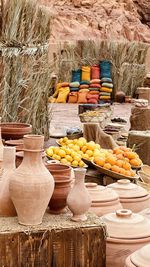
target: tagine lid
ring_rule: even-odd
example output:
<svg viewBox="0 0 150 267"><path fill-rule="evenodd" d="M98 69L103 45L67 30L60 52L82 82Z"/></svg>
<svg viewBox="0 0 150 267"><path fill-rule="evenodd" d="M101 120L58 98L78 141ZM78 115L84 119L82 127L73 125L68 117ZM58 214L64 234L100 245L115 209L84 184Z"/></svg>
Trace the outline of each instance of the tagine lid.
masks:
<svg viewBox="0 0 150 267"><path fill-rule="evenodd" d="M130 182L130 180L126 179L123 179L119 180L115 183L109 185L106 187L114 189L121 198L134 198L143 197L147 195L148 194L146 190L140 186L137 185Z"/></svg>
<svg viewBox="0 0 150 267"><path fill-rule="evenodd" d="M120 209L122 210L118 210L114 213L110 213L103 216L102 217L103 222L106 224L108 232L108 236L112 238L121 239L136 239L150 237L150 220L140 214L132 213L132 211L127 209Z"/></svg>
<svg viewBox="0 0 150 267"><path fill-rule="evenodd" d="M138 266L143 267L149 267L150 265L150 244L147 245L138 250L132 254L131 253L130 259L133 264L138 267Z"/></svg>
<svg viewBox="0 0 150 267"><path fill-rule="evenodd" d="M111 188L103 187L105 186L100 186L96 183L85 183L86 187L88 190L90 194L92 201L92 202L96 203L101 202L108 202L113 201L119 198L118 194L113 190Z"/></svg>

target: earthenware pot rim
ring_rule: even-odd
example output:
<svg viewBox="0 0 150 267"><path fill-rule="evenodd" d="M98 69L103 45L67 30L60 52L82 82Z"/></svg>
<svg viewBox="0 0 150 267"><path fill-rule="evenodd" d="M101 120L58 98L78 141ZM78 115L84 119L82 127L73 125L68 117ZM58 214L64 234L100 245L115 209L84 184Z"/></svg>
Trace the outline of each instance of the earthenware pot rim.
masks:
<svg viewBox="0 0 150 267"><path fill-rule="evenodd" d="M149 244L145 246L131 254L130 259L132 263L136 266L139 266L144 267L149 266L150 262L150 244Z"/></svg>

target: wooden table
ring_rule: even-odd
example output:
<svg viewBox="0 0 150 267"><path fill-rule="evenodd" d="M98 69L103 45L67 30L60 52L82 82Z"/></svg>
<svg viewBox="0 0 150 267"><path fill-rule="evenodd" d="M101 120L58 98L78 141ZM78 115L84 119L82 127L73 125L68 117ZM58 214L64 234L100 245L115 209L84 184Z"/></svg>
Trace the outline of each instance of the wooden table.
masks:
<svg viewBox="0 0 150 267"><path fill-rule="evenodd" d="M46 213L42 224L34 227L29 227L18 225L16 217L12 218L0 218L0 267L105 267L105 227L97 216L90 214L88 216L88 220L83 223L75 223L70 220L71 214L53 215Z"/></svg>

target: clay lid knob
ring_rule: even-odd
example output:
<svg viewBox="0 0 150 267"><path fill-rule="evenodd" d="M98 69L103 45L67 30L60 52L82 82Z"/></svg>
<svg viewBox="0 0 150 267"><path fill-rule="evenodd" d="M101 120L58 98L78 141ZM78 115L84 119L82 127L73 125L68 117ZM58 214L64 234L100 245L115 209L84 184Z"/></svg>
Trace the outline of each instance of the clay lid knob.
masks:
<svg viewBox="0 0 150 267"><path fill-rule="evenodd" d="M96 188L97 187L97 183L85 183L86 187L89 188Z"/></svg>
<svg viewBox="0 0 150 267"><path fill-rule="evenodd" d="M122 210L117 210L116 213L117 217L122 217L126 218L131 216L132 215L132 211L127 209L120 209Z"/></svg>
<svg viewBox="0 0 150 267"><path fill-rule="evenodd" d="M116 182L119 184L130 184L130 180L126 179L121 179Z"/></svg>

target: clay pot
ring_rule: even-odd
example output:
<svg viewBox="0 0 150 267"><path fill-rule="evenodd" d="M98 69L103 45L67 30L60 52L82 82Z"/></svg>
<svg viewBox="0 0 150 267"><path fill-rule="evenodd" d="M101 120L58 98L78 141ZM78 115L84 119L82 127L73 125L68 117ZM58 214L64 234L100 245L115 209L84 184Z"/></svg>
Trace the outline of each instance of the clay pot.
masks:
<svg viewBox="0 0 150 267"><path fill-rule="evenodd" d="M138 250L129 256L126 260L126 262L125 267L149 267L150 265L150 244L148 245L147 245Z"/></svg>
<svg viewBox="0 0 150 267"><path fill-rule="evenodd" d="M71 177L71 167L63 164L59 164L55 163L57 164L46 163L45 165L46 167L49 171L54 177L57 176L61 176L59 175L64 176Z"/></svg>
<svg viewBox="0 0 150 267"><path fill-rule="evenodd" d="M112 189L116 191L116 192L119 196L121 204L122 204L123 208L132 210L134 212L138 212L150 206L150 196L146 190L140 186L137 185L130 182L130 180L126 179L121 179L123 180L119 180L115 183L108 185L107 187Z"/></svg>
<svg viewBox="0 0 150 267"><path fill-rule="evenodd" d="M125 102L127 103L131 103L132 99L133 98L129 95L130 96L125 96Z"/></svg>
<svg viewBox="0 0 150 267"><path fill-rule="evenodd" d="M124 210L119 210L115 213L111 213L107 214L102 217L102 221L106 224L108 234L106 246L106 266L109 267L115 266L116 267L124 267L126 258L132 253L138 249L149 243L150 243L150 220L141 215L134 213L131 212L133 211L122 209Z"/></svg>
<svg viewBox="0 0 150 267"><path fill-rule="evenodd" d="M2 130L2 138L6 140L13 139L19 139L24 138L22 137L26 134L28 134L32 132L32 125L25 123L10 122L6 122L4 123L0 123L0 126Z"/></svg>
<svg viewBox="0 0 150 267"><path fill-rule="evenodd" d="M115 98L116 102L120 103L124 103L125 101L125 93L122 91L118 91L115 96Z"/></svg>
<svg viewBox="0 0 150 267"><path fill-rule="evenodd" d="M23 160L21 164L10 176L10 194L18 215L18 219L20 224L27 225L37 225L42 223L42 219L47 207L53 193L54 187L54 181L53 177L49 172L43 163L42 159L42 155L44 142L44 136L38 135L24 135L24 156Z"/></svg>
<svg viewBox="0 0 150 267"><path fill-rule="evenodd" d="M15 154L16 150L15 147L4 147L4 157L2 169L2 174L0 184L0 216L7 216L11 217L12 216L17 216L16 211L12 201L10 197L9 188L9 182L10 182L9 178L9 174L14 170L15 170Z"/></svg>
<svg viewBox="0 0 150 267"><path fill-rule="evenodd" d="M86 169L82 168L77 168L74 170L75 176L75 182L74 186L71 190L68 196L67 200L67 204L72 213L73 213L73 218L72 216L71 220L76 221L86 221L87 219L86 215L85 214L89 209L91 205L91 198L89 193L85 186L84 181L85 179Z"/></svg>
<svg viewBox="0 0 150 267"><path fill-rule="evenodd" d="M69 194L71 187L71 181L73 181L69 178L64 176L55 176L54 181L55 179L55 186L53 194L49 204L50 212L56 214L58 214L66 212L65 207L66 209L67 202L66 204L68 194Z"/></svg>
<svg viewBox="0 0 150 267"><path fill-rule="evenodd" d="M16 167L18 168L21 163L22 163L24 155L24 152L22 151L18 152L16 154ZM46 158L45 152L42 152L42 158L44 164L45 162L45 156Z"/></svg>
<svg viewBox="0 0 150 267"><path fill-rule="evenodd" d="M15 146L16 148L17 153L18 151L22 151L23 149L23 139L19 139L17 140L7 140L5 143L5 145L10 146Z"/></svg>
<svg viewBox="0 0 150 267"><path fill-rule="evenodd" d="M111 189L108 188L103 186L99 186L95 183L86 183L85 185L89 192L92 200L92 203L90 208L89 211L94 213L99 216L101 216L108 213L116 211L117 209L121 209L122 207L122 205L120 203L119 198L116 192Z"/></svg>
<svg viewBox="0 0 150 267"><path fill-rule="evenodd" d="M1 127L0 130L0 169L2 166L3 158L3 154L4 146L2 140L1 131Z"/></svg>

